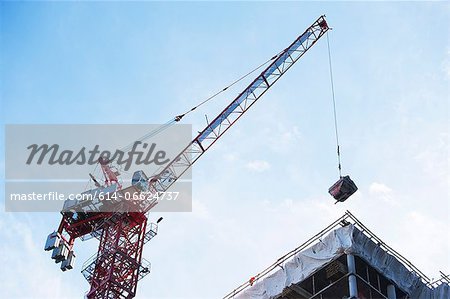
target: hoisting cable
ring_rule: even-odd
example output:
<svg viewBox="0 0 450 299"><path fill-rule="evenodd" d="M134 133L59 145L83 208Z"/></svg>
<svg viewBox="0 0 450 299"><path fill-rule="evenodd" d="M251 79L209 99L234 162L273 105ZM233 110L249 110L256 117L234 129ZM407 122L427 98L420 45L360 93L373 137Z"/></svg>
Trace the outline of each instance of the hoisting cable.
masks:
<svg viewBox="0 0 450 299"><path fill-rule="evenodd" d="M126 152L130 150L132 148L136 141L143 142L143 141L153 137L165 130L177 121L174 119L172 119L167 122L166 123L159 126L150 132L144 135L137 140L125 147L121 149L121 151Z"/></svg>
<svg viewBox="0 0 450 299"><path fill-rule="evenodd" d="M142 142L157 135L163 131L165 130L176 122L173 118L171 120L159 126L153 130L139 138L138 140L134 141L125 147L124 147L119 150L125 153L126 153L130 151L136 143L137 142ZM118 170L122 173L128 173L126 172L121 164L114 163ZM113 160L108 161L113 163Z"/></svg>
<svg viewBox="0 0 450 299"><path fill-rule="evenodd" d="M264 66L271 61L277 58L284 51L282 51L277 54L258 66L239 78L231 83L221 90L215 93L184 113L176 116L162 125L156 128L152 131L141 137L138 141L143 142L143 141L155 136L165 130L172 125L179 121L186 115L190 113L199 107L205 104L227 90L228 89L244 79L258 70ZM121 149L124 152L128 151L132 148L136 141Z"/></svg>
<svg viewBox="0 0 450 299"><path fill-rule="evenodd" d="M329 66L330 78L331 86L332 98L333 106L334 120L335 132L337 151L338 165L339 175L342 179L341 168L340 146L339 143L338 124L337 117L336 104L335 97L334 84L332 68L332 63L330 45L329 38L329 34L328 32L326 33L328 49Z"/></svg>
<svg viewBox="0 0 450 299"><path fill-rule="evenodd" d="M221 90L212 95L189 110L184 113L179 115L174 118L174 120L178 122L179 121L186 115L193 111L197 108L203 105L211 100L220 94L224 92L229 88L233 86L264 66L271 61L277 58L283 51L281 51L281 52L271 58L258 66L249 72L239 78L231 83Z"/></svg>

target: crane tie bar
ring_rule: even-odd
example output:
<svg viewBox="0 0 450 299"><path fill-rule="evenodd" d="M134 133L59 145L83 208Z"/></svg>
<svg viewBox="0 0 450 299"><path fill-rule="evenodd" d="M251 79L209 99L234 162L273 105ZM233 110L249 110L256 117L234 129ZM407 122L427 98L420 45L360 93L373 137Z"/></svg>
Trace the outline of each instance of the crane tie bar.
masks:
<svg viewBox="0 0 450 299"><path fill-rule="evenodd" d="M261 68L271 61L277 58L283 51L282 51L268 60L258 66L252 70L236 80L231 83L221 90L212 95L189 110L182 114L178 115L173 119L177 122L178 122L186 115L193 111L197 108L203 105L211 100L220 94L224 92L229 88L241 81Z"/></svg>

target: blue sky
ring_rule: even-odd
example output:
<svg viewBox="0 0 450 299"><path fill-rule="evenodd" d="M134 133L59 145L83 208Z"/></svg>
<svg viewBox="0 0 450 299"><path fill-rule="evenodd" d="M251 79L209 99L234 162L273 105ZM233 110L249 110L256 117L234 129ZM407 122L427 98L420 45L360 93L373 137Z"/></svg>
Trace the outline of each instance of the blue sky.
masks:
<svg viewBox="0 0 450 299"><path fill-rule="evenodd" d="M193 213L165 213L159 235L146 246L143 256L152 262L152 273L139 283L137 298L219 298L349 210L386 242L431 277L439 277L438 270L450 273L449 200L449 83L450 77L449 4L434 2L383 3L331 2L211 2L57 3L1 2L1 124L89 124L93 123L130 124L162 123L202 100L286 47L321 14L325 14L332 29L330 34L344 169L354 179L360 190L344 204L335 205L326 190L337 178L326 40L322 38L193 168ZM78 258L76 269L63 274L42 249L46 236L58 226L60 215L50 213L0 213L0 277L2 298L79 298L89 288L80 272L82 263L96 252L96 241L75 243ZM204 113L212 117L246 85L239 85L185 120L197 131L204 127Z"/></svg>

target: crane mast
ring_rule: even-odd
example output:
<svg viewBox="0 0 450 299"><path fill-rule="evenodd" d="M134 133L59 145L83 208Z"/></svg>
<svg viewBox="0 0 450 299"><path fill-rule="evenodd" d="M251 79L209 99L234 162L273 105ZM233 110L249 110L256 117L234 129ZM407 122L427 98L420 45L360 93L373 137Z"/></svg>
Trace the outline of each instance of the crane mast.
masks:
<svg viewBox="0 0 450 299"><path fill-rule="evenodd" d="M156 199L142 201L136 212L94 212L78 213L75 218L74 213L63 209L61 222L57 231L49 235L44 250L53 250L52 257L57 262L61 262L61 270L72 269L75 256L73 249L73 245L76 238L96 237L99 241L99 247L97 253L84 263L82 273L90 284L90 290L86 295L88 299L99 298L133 298L136 294L137 282L150 272L150 265L142 256L142 251L145 243L156 236L158 226L154 223L148 223L148 212L158 203ZM317 20L280 53L272 58L272 62L232 101L173 159L166 165L164 169L146 181L145 187L138 190L150 194L158 194L166 191L253 105L293 66L329 29L324 16L320 16ZM116 178L108 168L107 161L102 160L100 163L107 180L111 183L104 188L120 195L131 190L136 190L136 186L132 186L122 189Z"/></svg>

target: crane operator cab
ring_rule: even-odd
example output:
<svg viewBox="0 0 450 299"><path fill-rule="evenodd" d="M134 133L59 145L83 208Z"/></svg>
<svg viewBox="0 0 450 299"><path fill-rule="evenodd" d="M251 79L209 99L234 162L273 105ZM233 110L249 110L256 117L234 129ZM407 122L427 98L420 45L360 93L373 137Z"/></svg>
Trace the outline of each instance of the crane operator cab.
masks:
<svg viewBox="0 0 450 299"><path fill-rule="evenodd" d="M343 177L342 177L334 184L330 187L328 191L330 195L332 195L334 199L338 202L343 202L347 199L358 190L358 189L355 183L351 180L349 176L348 175Z"/></svg>

